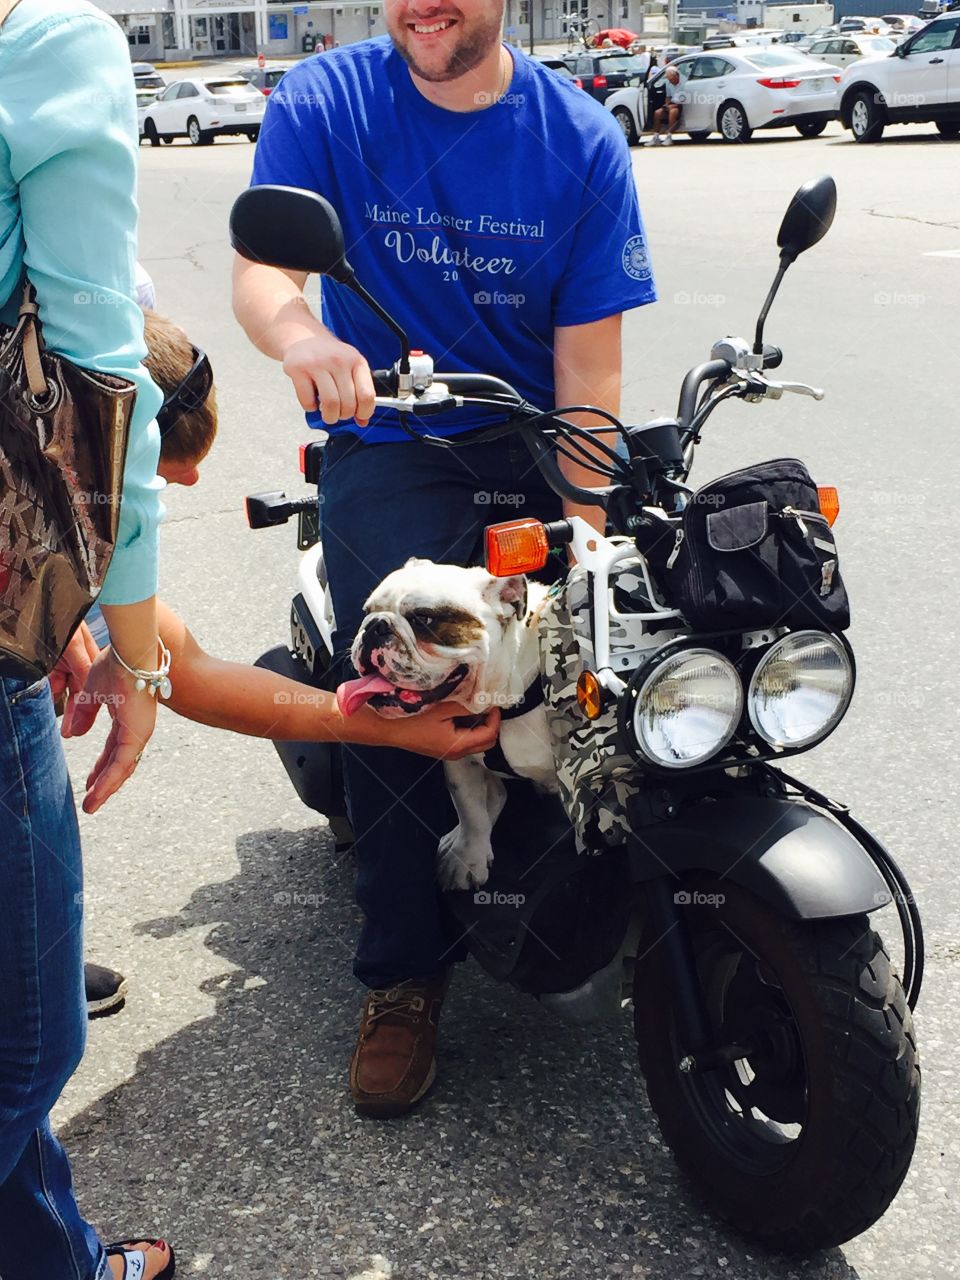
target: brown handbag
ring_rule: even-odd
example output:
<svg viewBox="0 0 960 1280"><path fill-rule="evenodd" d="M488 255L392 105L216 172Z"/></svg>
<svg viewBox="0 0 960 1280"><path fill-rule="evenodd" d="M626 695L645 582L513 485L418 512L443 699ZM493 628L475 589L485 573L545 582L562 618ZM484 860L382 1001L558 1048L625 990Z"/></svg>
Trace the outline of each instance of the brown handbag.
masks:
<svg viewBox="0 0 960 1280"><path fill-rule="evenodd" d="M16 327L0 326L0 676L36 679L50 672L103 585L118 534L124 463L136 386L124 378L81 369L66 358L44 350L36 303L29 283L25 288Z"/></svg>

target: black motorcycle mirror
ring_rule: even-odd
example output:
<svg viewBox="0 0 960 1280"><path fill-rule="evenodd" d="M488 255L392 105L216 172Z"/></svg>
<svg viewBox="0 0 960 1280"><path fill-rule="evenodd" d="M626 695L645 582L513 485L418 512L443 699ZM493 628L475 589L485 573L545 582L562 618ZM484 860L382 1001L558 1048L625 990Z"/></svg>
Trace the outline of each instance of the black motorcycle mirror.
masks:
<svg viewBox="0 0 960 1280"><path fill-rule="evenodd" d="M805 182L793 196L780 226L777 242L780 249L780 265L757 322L753 352L761 355L763 348L763 330L766 318L787 269L799 255L819 242L830 228L835 214L837 196L836 185L832 177L825 175Z"/></svg>
<svg viewBox="0 0 960 1280"><path fill-rule="evenodd" d="M246 189L237 197L231 210L229 227L232 247L244 258L265 265L323 275L349 288L360 297L399 339L401 346L400 372L408 373L410 344L405 331L361 285L346 257L342 226L333 205L319 194L298 188L275 185L263 185Z"/></svg>

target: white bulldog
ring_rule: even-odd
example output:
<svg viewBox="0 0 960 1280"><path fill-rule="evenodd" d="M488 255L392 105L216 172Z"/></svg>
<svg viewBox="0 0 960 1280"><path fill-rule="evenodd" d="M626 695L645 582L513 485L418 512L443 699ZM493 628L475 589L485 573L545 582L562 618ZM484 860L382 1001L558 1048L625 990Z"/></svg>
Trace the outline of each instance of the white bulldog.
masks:
<svg viewBox="0 0 960 1280"><path fill-rule="evenodd" d="M360 678L343 683L336 692L342 713L349 716L367 702L382 716L415 715L431 703L452 698L473 715L497 706L503 712L499 745L509 771L555 793L558 787L539 681L538 612L548 588L520 577L496 578L480 567L466 568L413 558L385 578L365 602L365 617L352 646L351 657ZM486 883L493 858L491 835L506 799L505 785L483 756L472 756L445 764L446 779L458 815L458 825L439 842L439 879L445 888L465 889Z"/></svg>

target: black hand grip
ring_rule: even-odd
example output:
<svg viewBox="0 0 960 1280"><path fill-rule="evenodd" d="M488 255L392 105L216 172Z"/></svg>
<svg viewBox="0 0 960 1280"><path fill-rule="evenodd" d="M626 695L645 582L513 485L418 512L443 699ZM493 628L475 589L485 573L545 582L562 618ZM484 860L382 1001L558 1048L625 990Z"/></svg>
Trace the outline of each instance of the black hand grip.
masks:
<svg viewBox="0 0 960 1280"><path fill-rule="evenodd" d="M781 349L770 344L763 344L762 361L762 367L765 369L772 369L777 368L782 364L783 354Z"/></svg>
<svg viewBox="0 0 960 1280"><path fill-rule="evenodd" d="M394 374L393 370L387 369L371 370L376 395L395 397L397 389L395 383Z"/></svg>
<svg viewBox="0 0 960 1280"><path fill-rule="evenodd" d="M695 414L697 397L698 392L703 383L714 379L726 377L731 372L732 366L727 360L718 359L707 362L688 371L682 383L677 418L682 428L687 428Z"/></svg>

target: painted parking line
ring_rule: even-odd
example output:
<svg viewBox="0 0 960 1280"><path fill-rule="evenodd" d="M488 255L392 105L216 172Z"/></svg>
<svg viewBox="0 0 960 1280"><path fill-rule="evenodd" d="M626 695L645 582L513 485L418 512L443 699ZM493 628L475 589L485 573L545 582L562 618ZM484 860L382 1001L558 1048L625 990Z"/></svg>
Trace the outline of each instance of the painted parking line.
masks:
<svg viewBox="0 0 960 1280"><path fill-rule="evenodd" d="M960 258L960 249L947 249L949 250L929 251L925 252L923 256L928 256L948 258Z"/></svg>

